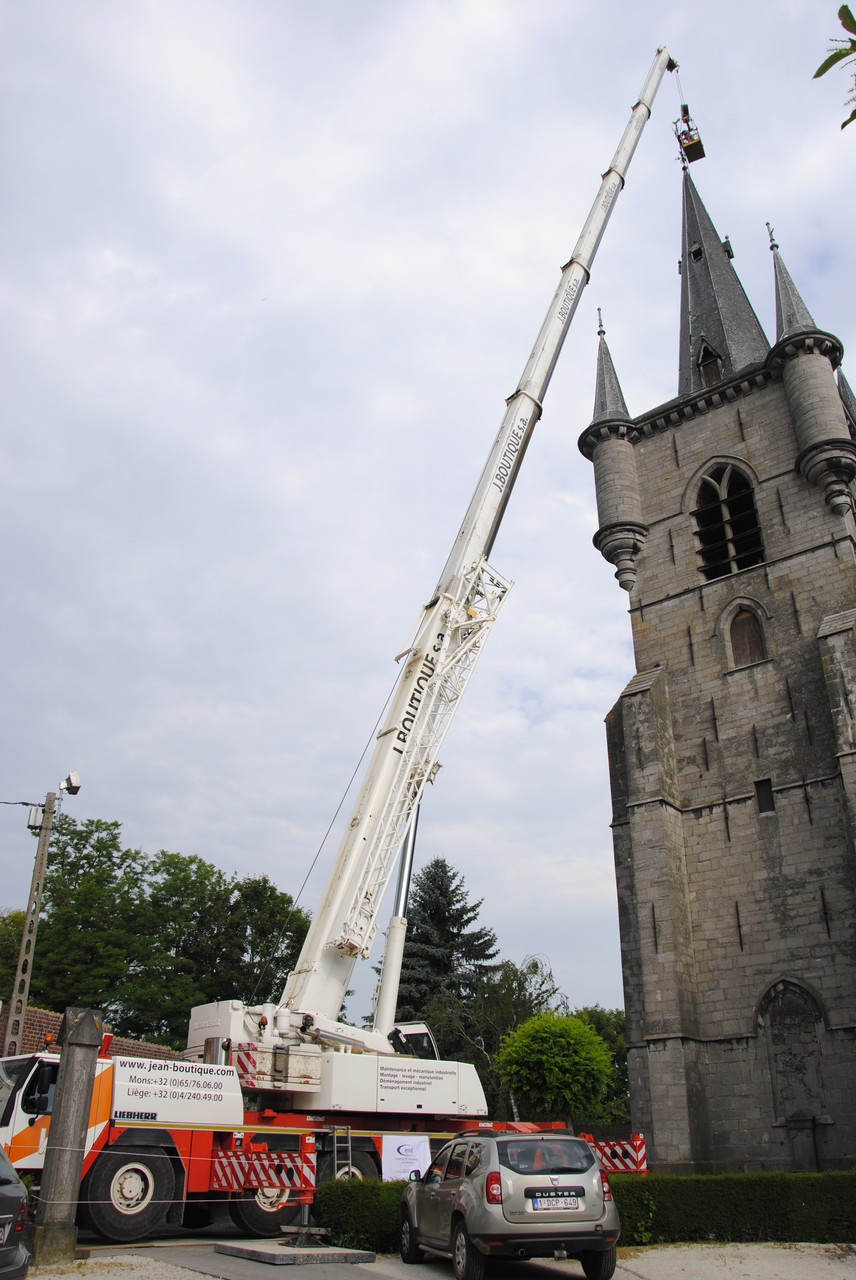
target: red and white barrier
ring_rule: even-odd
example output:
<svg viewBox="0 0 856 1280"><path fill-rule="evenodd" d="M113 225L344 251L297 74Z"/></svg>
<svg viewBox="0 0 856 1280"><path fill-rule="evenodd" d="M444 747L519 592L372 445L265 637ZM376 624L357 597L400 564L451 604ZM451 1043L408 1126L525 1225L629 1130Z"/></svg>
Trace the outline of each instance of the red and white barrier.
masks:
<svg viewBox="0 0 856 1280"><path fill-rule="evenodd" d="M578 1136L588 1142L597 1155L606 1173L637 1173L645 1176L648 1171L644 1136L640 1134L633 1134L629 1140L602 1141L596 1140L590 1134L580 1133Z"/></svg>

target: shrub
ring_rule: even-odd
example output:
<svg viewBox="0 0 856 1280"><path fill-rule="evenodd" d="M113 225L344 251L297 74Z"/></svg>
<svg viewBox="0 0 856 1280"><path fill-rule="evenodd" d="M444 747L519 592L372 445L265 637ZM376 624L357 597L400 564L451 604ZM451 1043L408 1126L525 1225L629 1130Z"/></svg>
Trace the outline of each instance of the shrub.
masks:
<svg viewBox="0 0 856 1280"><path fill-rule="evenodd" d="M744 1242L761 1241L838 1243L856 1240L856 1171L813 1174L766 1173L723 1175L609 1175L622 1225L620 1244L686 1243L695 1241ZM333 1180L320 1185L316 1194L315 1222L330 1229L332 1244L382 1253L397 1253L399 1238L399 1204L405 1183L374 1180Z"/></svg>

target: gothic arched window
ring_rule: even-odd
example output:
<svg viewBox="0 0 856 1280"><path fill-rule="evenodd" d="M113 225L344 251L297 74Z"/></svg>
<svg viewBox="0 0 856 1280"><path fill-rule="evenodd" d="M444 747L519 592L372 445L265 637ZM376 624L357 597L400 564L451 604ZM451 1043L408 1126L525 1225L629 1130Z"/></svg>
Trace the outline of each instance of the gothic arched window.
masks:
<svg viewBox="0 0 856 1280"><path fill-rule="evenodd" d="M734 667L740 667L763 661L766 657L766 650L762 625L757 615L749 609L741 606L737 611L731 623L730 630L731 649Z"/></svg>
<svg viewBox="0 0 856 1280"><path fill-rule="evenodd" d="M699 487L697 505L693 513L696 520L700 570L708 581L737 572L763 562L764 551L751 483L743 473L729 464L719 464L704 477Z"/></svg>

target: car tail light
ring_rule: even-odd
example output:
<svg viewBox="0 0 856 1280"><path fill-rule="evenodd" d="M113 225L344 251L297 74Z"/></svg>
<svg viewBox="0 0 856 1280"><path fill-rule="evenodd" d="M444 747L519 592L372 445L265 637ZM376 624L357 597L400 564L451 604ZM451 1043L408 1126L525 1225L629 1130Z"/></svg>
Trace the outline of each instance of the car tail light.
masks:
<svg viewBox="0 0 856 1280"><path fill-rule="evenodd" d="M494 1171L488 1173L486 1178L485 1191L486 1202L489 1204L502 1204L502 1193L501 1176L498 1172Z"/></svg>
<svg viewBox="0 0 856 1280"><path fill-rule="evenodd" d="M27 1206L26 1202L22 1202L19 1208L15 1221L13 1229L14 1233L23 1232L27 1225Z"/></svg>
<svg viewBox="0 0 856 1280"><path fill-rule="evenodd" d="M604 1202L612 1201L613 1198L607 1174L601 1171L600 1176L602 1184L603 1196Z"/></svg>

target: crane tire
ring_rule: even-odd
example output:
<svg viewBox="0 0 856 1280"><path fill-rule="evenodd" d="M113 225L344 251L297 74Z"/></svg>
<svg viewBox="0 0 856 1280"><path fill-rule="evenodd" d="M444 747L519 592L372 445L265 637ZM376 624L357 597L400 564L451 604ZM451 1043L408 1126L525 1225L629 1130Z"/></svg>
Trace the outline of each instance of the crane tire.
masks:
<svg viewBox="0 0 856 1280"><path fill-rule="evenodd" d="M339 1180L351 1178L358 1180L377 1179L381 1177L380 1170L376 1162L368 1152L354 1149L351 1154L351 1160L349 1165L341 1167L334 1173L334 1155L329 1151L318 1159L318 1173L317 1180L318 1184L332 1180L334 1177Z"/></svg>
<svg viewBox="0 0 856 1280"><path fill-rule="evenodd" d="M278 1192L268 1192L263 1189L256 1191L249 1189L242 1198L234 1198L229 1201L229 1215L233 1223L247 1235L259 1238L279 1237L282 1227L296 1224L299 1220L301 1205L296 1202L288 1189Z"/></svg>
<svg viewBox="0 0 856 1280"><path fill-rule="evenodd" d="M157 1148L136 1149L128 1148L114 1148L99 1155L84 1182L81 1198L85 1203L84 1214L95 1231L105 1239L114 1243L125 1243L141 1239L164 1221L173 1202L175 1187L175 1177L171 1159L165 1150Z"/></svg>

